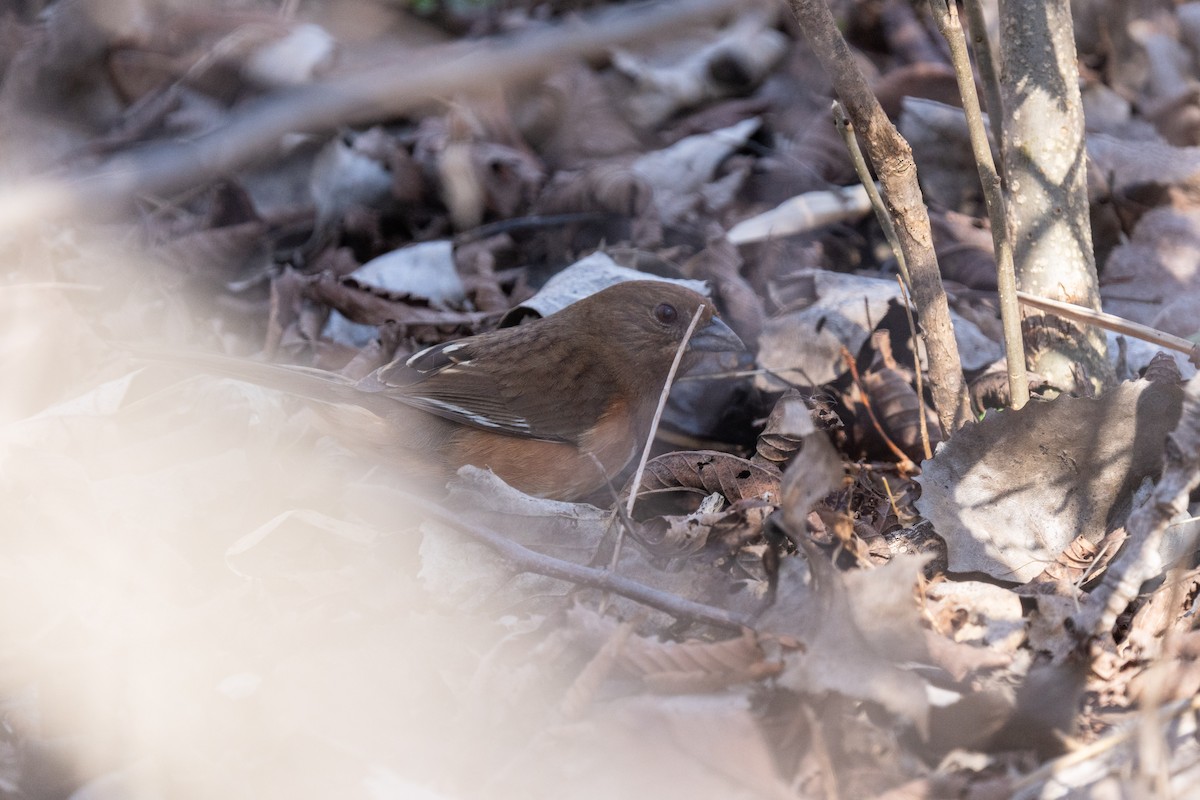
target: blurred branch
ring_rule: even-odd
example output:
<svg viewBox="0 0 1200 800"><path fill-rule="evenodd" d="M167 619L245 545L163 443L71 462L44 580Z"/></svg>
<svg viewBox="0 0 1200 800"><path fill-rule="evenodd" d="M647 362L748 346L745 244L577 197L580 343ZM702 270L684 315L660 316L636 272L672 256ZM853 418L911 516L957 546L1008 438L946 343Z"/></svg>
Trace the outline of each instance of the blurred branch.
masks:
<svg viewBox="0 0 1200 800"><path fill-rule="evenodd" d="M562 24L480 41L427 48L324 82L265 97L232 115L227 125L194 140L158 143L115 157L93 170L64 177L37 179L6 186L0 201L0 231L17 229L34 222L73 214L96 215L113 214L138 195L167 194L230 172L277 149L281 137L291 132L317 132L396 116L429 99L485 89L490 92L505 85L542 76L564 60L601 55L613 46L647 39L730 12L742 5L730 0L681 0L639 5L624 5Z"/></svg>

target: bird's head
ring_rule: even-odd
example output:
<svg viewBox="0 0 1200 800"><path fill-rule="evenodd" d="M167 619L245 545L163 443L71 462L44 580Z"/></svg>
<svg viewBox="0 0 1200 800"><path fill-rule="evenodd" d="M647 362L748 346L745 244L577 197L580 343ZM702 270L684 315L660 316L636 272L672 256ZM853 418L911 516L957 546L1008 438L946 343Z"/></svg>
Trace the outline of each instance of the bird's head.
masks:
<svg viewBox="0 0 1200 800"><path fill-rule="evenodd" d="M615 347L626 352L635 363L668 368L698 308L704 307L687 346L688 354L745 350L743 342L715 313L714 302L691 290L674 284L657 281L628 281L609 287L579 302L579 310L596 332L603 331ZM685 356L684 366L696 359Z"/></svg>

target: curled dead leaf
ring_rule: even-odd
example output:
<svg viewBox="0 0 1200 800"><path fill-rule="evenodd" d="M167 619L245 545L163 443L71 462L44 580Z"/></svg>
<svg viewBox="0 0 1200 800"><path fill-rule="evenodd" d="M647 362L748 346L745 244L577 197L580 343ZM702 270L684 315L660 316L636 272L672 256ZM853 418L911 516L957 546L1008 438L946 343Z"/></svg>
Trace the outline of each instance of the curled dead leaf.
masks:
<svg viewBox="0 0 1200 800"><path fill-rule="evenodd" d="M804 437L814 431L810 409L798 391L789 389L776 403L756 443L756 452L750 461L767 466L772 466L782 471L801 449Z"/></svg>
<svg viewBox="0 0 1200 800"><path fill-rule="evenodd" d="M780 477L778 471L730 454L714 451L689 451L664 454L649 461L639 491L639 496L652 492L683 489L705 494L718 492L731 501L753 498L778 501Z"/></svg>

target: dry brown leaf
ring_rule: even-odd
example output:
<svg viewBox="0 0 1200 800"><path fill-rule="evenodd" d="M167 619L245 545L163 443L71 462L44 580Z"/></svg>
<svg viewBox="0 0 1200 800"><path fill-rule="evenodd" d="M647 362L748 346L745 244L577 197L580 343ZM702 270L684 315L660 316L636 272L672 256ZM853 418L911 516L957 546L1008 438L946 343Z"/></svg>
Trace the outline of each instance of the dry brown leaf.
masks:
<svg viewBox="0 0 1200 800"><path fill-rule="evenodd" d="M1127 661L1152 661L1160 656L1164 647L1169 641L1168 632L1181 633L1178 628L1191 628L1193 608L1200 586L1200 572L1193 570L1180 577L1180 582L1167 581L1158 587L1146 602L1139 607L1130 622L1128 634L1117 648L1118 654Z"/></svg>
<svg viewBox="0 0 1200 800"><path fill-rule="evenodd" d="M787 39L773 27L777 11L764 7L751 7L734 19L731 25L714 36L711 42L675 49L682 57L670 64L653 63L625 51L616 51L613 56L613 68L631 80L632 85L623 95L624 104L634 125L645 128L660 124L679 111L711 100L748 92L757 86L785 53Z"/></svg>
<svg viewBox="0 0 1200 800"><path fill-rule="evenodd" d="M628 240L639 247L655 247L662 243L662 226L653 198L653 188L631 169L626 159L597 164L575 171L561 171L555 174L534 204L534 211L543 214L581 214L596 212L600 218L589 223L564 224L557 237L563 242L550 241L545 245L552 253L558 250L574 254L576 247L572 238L576 231L593 231L597 239Z"/></svg>
<svg viewBox="0 0 1200 800"><path fill-rule="evenodd" d="M899 303L899 287L895 281L826 271L805 269L793 272L779 288L779 299L786 309L766 322L760 339L758 360L760 366L795 384L817 386L834 381L846 371L841 352L843 347L857 354L875 326L886 316L890 303ZM986 338L978 327L952 311L955 334L965 369L979 369L992 363L1002 355L1001 345ZM765 389L778 391L789 387L769 374L756 378L756 383Z"/></svg>
<svg viewBox="0 0 1200 800"><path fill-rule="evenodd" d="M724 129L688 137L661 150L651 152L634 159L631 168L653 191L653 202L664 224L679 223L698 211L702 200L702 190L713 181L720 166L729 156L744 146L761 125L761 119L751 118Z"/></svg>
<svg viewBox="0 0 1200 800"><path fill-rule="evenodd" d="M628 620L612 627L610 635L573 682L564 697L561 706L564 716L568 719L578 719L592 703L600 687L609 676L626 647L636 628L634 621Z"/></svg>
<svg viewBox="0 0 1200 800"><path fill-rule="evenodd" d="M614 660L626 674L637 677L654 691L665 693L689 693L712 692L731 685L759 680L777 674L782 668L782 663L767 660L756 634L745 628L740 637L717 642L696 640L674 642L638 635L623 637L620 647L612 649ZM597 658L620 636L625 625L577 607L567 614L576 630L583 634L585 644L590 647L602 646Z"/></svg>
<svg viewBox="0 0 1200 800"><path fill-rule="evenodd" d="M824 555L809 549L809 565L815 574L817 587L807 590L782 579L780 597L775 606L764 613L761 624L763 630L786 632L800 640L803 649L785 654L786 667L778 680L783 686L812 695L832 691L848 697L875 702L911 723L925 735L928 731L928 702L922 678L896 665L904 660L928 660L926 641L913 591L925 558L917 556L898 556L882 567L843 574L836 571Z"/></svg>
<svg viewBox="0 0 1200 800"><path fill-rule="evenodd" d="M486 796L546 800L563 797L564 787L569 787L571 800L609 800L616 797L688 798L692 800L728 800L732 798L761 798L765 800L798 800L797 796L779 776L766 740L745 700L729 694L721 696L633 697L595 707L589 717L574 724L548 727L532 736L522 752L484 788Z"/></svg>
<svg viewBox="0 0 1200 800"><path fill-rule="evenodd" d="M899 123L900 132L911 144L924 195L931 204L970 215L984 215L983 198L965 119L962 109L925 99L906 97L902 102L903 109Z"/></svg>
<svg viewBox="0 0 1200 800"><path fill-rule="evenodd" d="M548 165L560 170L573 169L594 161L636 151L640 145L638 133L617 109L617 100L606 90L602 80L591 68L581 62L555 69L538 90L521 98L515 105L513 115L525 138L543 155Z"/></svg>
<svg viewBox="0 0 1200 800"><path fill-rule="evenodd" d="M1142 653L1143 658L1158 658L1148 665L1146 669L1131 678L1128 689L1128 697L1132 704L1143 705L1150 701L1155 704L1168 703L1175 700L1195 697L1200 691L1200 632L1192 630L1180 634L1167 640L1165 651L1153 655Z"/></svg>
<svg viewBox="0 0 1200 800"><path fill-rule="evenodd" d="M997 284L995 253L990 227L984 221L951 211L931 212L930 219L940 271L943 277L962 284L970 288L995 291Z"/></svg>
<svg viewBox="0 0 1200 800"><path fill-rule="evenodd" d="M465 466L450 484L446 507L460 509L468 522L481 524L531 549L578 564L587 563L599 547L611 515L593 506L534 498L508 486L489 471ZM421 548L421 579L432 592L457 608L477 609L495 604L503 607L536 601L556 608L569 587L565 582L530 574L515 574L511 566L492 550L445 525L427 522Z"/></svg>
<svg viewBox="0 0 1200 800"><path fill-rule="evenodd" d="M980 644L1002 653L1014 653L1025 637L1025 621L1020 597L1010 590L984 582L943 580L932 583L925 590L925 604L934 628L939 634L958 643Z"/></svg>
<svg viewBox="0 0 1200 800"><path fill-rule="evenodd" d="M331 234L346 213L356 207L378 207L391 196L393 178L388 169L389 155L396 145L380 126L360 133L351 131L331 139L313 161L309 183L310 194L317 211L317 219L311 242L320 243Z"/></svg>
<svg viewBox="0 0 1200 800"><path fill-rule="evenodd" d="M918 462L925 457L921 436L920 417L923 409L927 419L927 433L931 448L941 441L940 430L935 414L928 404L922 406L913 387L906 376L896 369L880 368L863 375L863 384L875 414L888 437L900 447L909 457Z"/></svg>
<svg viewBox="0 0 1200 800"><path fill-rule="evenodd" d="M946 671L956 681L961 682L970 676L986 671L994 671L1011 666L1014 660L1012 653L989 648L952 641L930 631L925 631L926 644L928 649L930 662Z"/></svg>
<svg viewBox="0 0 1200 800"><path fill-rule="evenodd" d="M766 314L763 301L741 274L742 260L736 249L725 237L719 226L710 226L706 247L683 264L682 271L687 277L710 282L720 300L724 319L738 334L750 350L754 349Z"/></svg>
<svg viewBox="0 0 1200 800"><path fill-rule="evenodd" d="M303 295L312 301L327 305L353 322L366 325L379 325L391 321L404 325L455 325L476 326L491 315L479 312L461 312L432 308L422 298L378 289L349 277L338 277L327 271L304 278L303 282Z"/></svg>
<svg viewBox="0 0 1200 800"><path fill-rule="evenodd" d="M178 268L190 277L203 281L221 284L242 278L247 271L264 272L270 263L269 241L265 239L266 227L261 221L251 221L229 226L200 230L174 239L155 250L156 256Z"/></svg>
<svg viewBox="0 0 1200 800"><path fill-rule="evenodd" d="M902 109L902 102L905 97L918 97L950 105L961 106L961 100L953 70L939 59L925 59L885 72L871 84L886 114L894 121L899 119Z"/></svg>
<svg viewBox="0 0 1200 800"><path fill-rule="evenodd" d="M678 558L697 552L707 544L715 527L732 516L731 512L706 512L705 507L711 499L716 498L720 503L724 502L720 495L714 493L703 501L700 509L687 515L673 515L665 514L654 517L641 524L634 534L637 540L653 555L666 558Z"/></svg>
<svg viewBox="0 0 1200 800"><path fill-rule="evenodd" d="M1038 574L1079 534L1096 541L1121 519L1113 519L1144 477L1155 474L1161 467L1163 444L1178 417L1182 390L1141 381L1123 384L1098 399L1061 398L1049 403L1033 403L1018 411L1003 411L959 432L924 467L920 482L924 491L916 506L947 542L951 571L981 571L1003 580L1025 582Z"/></svg>
<svg viewBox="0 0 1200 800"><path fill-rule="evenodd" d="M1123 526L1106 533L1100 542L1094 543L1081 534L1068 544L1042 572L1029 581L1028 588L1034 589L1040 585L1049 585L1080 588L1103 573L1128 536Z"/></svg>
<svg viewBox="0 0 1200 800"><path fill-rule="evenodd" d="M777 503L779 496L780 475L776 469L760 466L740 457L715 451L688 451L664 454L648 461L638 496L653 492L676 489L689 489L703 494L720 493L732 502L744 499L759 499Z"/></svg>

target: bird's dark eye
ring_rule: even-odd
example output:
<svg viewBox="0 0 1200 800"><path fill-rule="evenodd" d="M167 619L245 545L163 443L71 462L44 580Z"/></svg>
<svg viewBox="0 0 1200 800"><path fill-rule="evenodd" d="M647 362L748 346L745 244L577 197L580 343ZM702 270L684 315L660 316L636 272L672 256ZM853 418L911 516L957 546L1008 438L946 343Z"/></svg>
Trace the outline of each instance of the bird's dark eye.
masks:
<svg viewBox="0 0 1200 800"><path fill-rule="evenodd" d="M673 305L666 303L660 303L654 310L654 316L656 320L663 324L672 324L677 320L678 314L677 310Z"/></svg>

